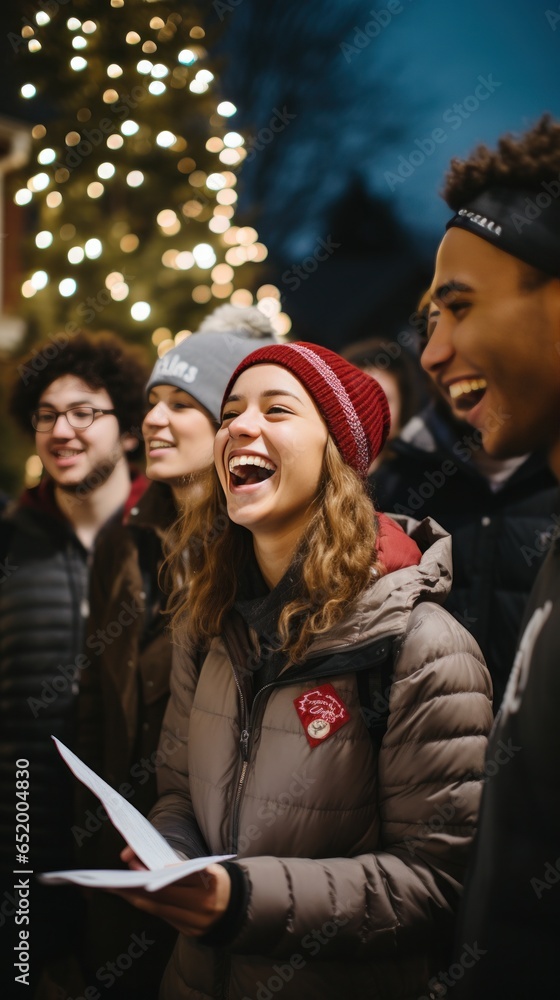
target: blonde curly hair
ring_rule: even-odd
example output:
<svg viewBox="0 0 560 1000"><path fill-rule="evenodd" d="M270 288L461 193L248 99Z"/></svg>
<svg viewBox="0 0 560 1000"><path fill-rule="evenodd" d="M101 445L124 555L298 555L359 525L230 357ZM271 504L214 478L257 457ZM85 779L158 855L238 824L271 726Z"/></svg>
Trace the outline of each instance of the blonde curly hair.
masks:
<svg viewBox="0 0 560 1000"><path fill-rule="evenodd" d="M310 518L293 558L300 571L300 592L282 608L278 626L281 648L293 663L301 662L314 638L327 632L345 616L349 607L371 583L373 570L380 576L385 570L377 557L378 527L374 509L363 481L342 458L330 436L325 451L321 481ZM203 489L194 505L182 517L178 536L167 561L167 571L172 587L168 610L172 616L171 626L195 646L206 646L211 638L220 634L226 617L236 600L239 578L253 557L252 534L229 519L224 494L216 472L213 467L207 473Z"/></svg>

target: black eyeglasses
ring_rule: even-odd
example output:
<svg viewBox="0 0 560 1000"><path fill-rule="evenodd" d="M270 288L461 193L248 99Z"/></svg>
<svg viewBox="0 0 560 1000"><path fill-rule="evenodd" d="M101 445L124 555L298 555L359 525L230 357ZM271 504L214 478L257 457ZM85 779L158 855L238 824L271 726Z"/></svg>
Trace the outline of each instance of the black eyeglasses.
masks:
<svg viewBox="0 0 560 1000"><path fill-rule="evenodd" d="M60 416L64 416L72 428L80 429L84 429L91 425L98 416L109 414L115 414L115 409L104 409L85 406L76 406L70 408L65 411L58 411L51 409L38 409L31 414L31 422L34 429L39 432L47 432L52 430Z"/></svg>

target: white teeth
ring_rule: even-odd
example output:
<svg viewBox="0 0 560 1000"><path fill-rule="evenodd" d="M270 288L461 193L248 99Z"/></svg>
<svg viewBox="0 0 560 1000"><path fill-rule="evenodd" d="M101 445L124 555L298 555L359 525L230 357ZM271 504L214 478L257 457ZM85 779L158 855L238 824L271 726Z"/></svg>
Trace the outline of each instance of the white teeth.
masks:
<svg viewBox="0 0 560 1000"><path fill-rule="evenodd" d="M479 378L477 379L464 379L449 386L449 393L452 399L457 399L461 396L470 393L470 392L482 390L487 388L487 381L483 378Z"/></svg>
<svg viewBox="0 0 560 1000"><path fill-rule="evenodd" d="M229 460L229 471L233 472L235 468L241 465L251 465L258 466L272 472L275 472L275 466L263 457L251 455L244 454L234 457Z"/></svg>
<svg viewBox="0 0 560 1000"><path fill-rule="evenodd" d="M72 457L80 453L79 451L70 449L59 449L54 452L56 457Z"/></svg>

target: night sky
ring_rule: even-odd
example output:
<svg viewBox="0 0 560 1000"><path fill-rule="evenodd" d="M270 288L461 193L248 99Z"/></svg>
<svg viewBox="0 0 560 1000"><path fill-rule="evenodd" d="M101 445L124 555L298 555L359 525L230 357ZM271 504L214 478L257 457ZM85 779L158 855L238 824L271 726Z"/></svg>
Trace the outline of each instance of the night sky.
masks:
<svg viewBox="0 0 560 1000"><path fill-rule="evenodd" d="M467 154L480 140L492 144L503 131L522 131L545 110L560 118L560 5L535 5L525 0L471 0L452 4L447 0L385 0L380 4L358 0L225 0L207 4L208 15L222 30L216 52L220 59L222 96L233 101L239 110L231 125L246 134L249 153L240 176L240 221L254 225L271 252L269 276L281 290L297 336L336 346L376 332L394 335L404 326L422 288L430 281L434 253L449 212L437 194L451 156ZM5 26L0 113L18 119L32 112L18 98L9 30L16 31L24 5L18 4L2 17Z"/></svg>

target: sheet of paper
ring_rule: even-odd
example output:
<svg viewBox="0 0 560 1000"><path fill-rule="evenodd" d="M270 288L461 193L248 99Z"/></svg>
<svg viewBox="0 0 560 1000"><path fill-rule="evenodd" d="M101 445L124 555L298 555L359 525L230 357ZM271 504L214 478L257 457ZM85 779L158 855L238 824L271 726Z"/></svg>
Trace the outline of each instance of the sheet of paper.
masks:
<svg viewBox="0 0 560 1000"><path fill-rule="evenodd" d="M85 764L59 740L53 736L57 749L68 766L80 781L94 793L101 802L113 824L146 867L152 870L157 870L181 860L173 849L147 819L129 802Z"/></svg>
<svg viewBox="0 0 560 1000"><path fill-rule="evenodd" d="M206 868L209 864L227 860L231 855L213 856L185 861L157 870L144 871L126 870L69 870L44 873L38 876L39 880L45 884L52 885L70 883L91 888L120 889L144 888L149 891L155 891L173 883L189 875Z"/></svg>

